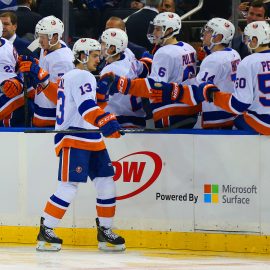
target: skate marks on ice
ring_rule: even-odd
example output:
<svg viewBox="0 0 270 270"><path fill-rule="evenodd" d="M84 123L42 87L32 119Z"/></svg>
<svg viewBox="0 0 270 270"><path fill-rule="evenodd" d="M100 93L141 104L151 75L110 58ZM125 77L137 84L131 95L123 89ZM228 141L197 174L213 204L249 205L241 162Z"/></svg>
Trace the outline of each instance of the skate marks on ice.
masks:
<svg viewBox="0 0 270 270"><path fill-rule="evenodd" d="M104 253L96 249L76 248L64 246L62 250L56 253L48 252L36 252L34 246L22 246L0 246L0 269L3 270L77 270L101 270L106 269L115 270L166 270L243 270L270 270L270 256L258 256L243 254L206 253L189 251L151 250L139 249L133 250L129 249L121 253Z"/></svg>

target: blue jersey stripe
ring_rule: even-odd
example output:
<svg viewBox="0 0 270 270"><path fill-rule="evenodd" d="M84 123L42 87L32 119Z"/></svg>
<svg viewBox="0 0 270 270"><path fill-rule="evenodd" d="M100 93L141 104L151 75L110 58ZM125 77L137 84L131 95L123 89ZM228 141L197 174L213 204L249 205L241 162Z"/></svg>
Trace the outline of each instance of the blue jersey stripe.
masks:
<svg viewBox="0 0 270 270"><path fill-rule="evenodd" d="M243 112L247 110L247 108L251 105L249 104L248 104L241 102L238 100L232 95L231 100L231 105L235 110L239 112Z"/></svg>
<svg viewBox="0 0 270 270"><path fill-rule="evenodd" d="M233 114L223 111L213 111L211 112L205 112L201 113L203 114L203 120L206 121L212 121L224 119L225 120L232 117L233 115Z"/></svg>
<svg viewBox="0 0 270 270"><path fill-rule="evenodd" d="M53 194L50 198L52 202L53 201L55 203L64 207L68 207L70 203L67 202L59 198L54 195Z"/></svg>
<svg viewBox="0 0 270 270"><path fill-rule="evenodd" d="M11 99L6 96L7 95L2 95L0 98L0 107L1 107L7 103L7 102L11 100Z"/></svg>
<svg viewBox="0 0 270 270"><path fill-rule="evenodd" d="M44 117L56 117L56 108L44 108L40 107L36 104L34 104L34 112L38 115Z"/></svg>
<svg viewBox="0 0 270 270"><path fill-rule="evenodd" d="M97 140L101 138L101 134L99 133L92 133L88 132L90 133L60 133L56 134L54 139L55 143L56 144L57 144L66 136L70 136L78 138L93 140Z"/></svg>
<svg viewBox="0 0 270 270"><path fill-rule="evenodd" d="M85 100L79 107L78 110L81 115L83 115L85 111L89 110L91 108L98 106L94 100L90 99L89 100Z"/></svg>
<svg viewBox="0 0 270 270"><path fill-rule="evenodd" d="M104 199L98 199L97 197L97 203L100 204L114 204L116 202L116 198L107 199L103 200Z"/></svg>
<svg viewBox="0 0 270 270"><path fill-rule="evenodd" d="M270 122L270 115L266 114L257 114L256 112L252 111L249 110L248 113L253 115L261 121L268 124L269 126Z"/></svg>

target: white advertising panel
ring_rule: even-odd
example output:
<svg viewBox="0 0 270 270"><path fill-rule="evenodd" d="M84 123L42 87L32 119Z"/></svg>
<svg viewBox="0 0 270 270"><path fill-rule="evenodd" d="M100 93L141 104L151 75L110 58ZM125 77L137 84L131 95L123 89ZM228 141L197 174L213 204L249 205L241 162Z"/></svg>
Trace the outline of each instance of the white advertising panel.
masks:
<svg viewBox="0 0 270 270"><path fill-rule="evenodd" d="M269 161L270 143L268 137L259 136L183 134L128 134L120 139L107 139L106 143L115 169L115 178L117 189L117 207L115 221L115 227L123 229L190 232L195 231L207 231L240 232L270 234L270 203L269 199L270 182ZM0 133L1 161L0 220L2 225L12 225L35 226L39 224L39 218L48 199L57 188L58 160L54 153L53 134ZM60 224L61 227L68 227L87 228L95 226L96 209L95 208L96 196L93 184L90 180L88 184L81 184L76 198Z"/></svg>

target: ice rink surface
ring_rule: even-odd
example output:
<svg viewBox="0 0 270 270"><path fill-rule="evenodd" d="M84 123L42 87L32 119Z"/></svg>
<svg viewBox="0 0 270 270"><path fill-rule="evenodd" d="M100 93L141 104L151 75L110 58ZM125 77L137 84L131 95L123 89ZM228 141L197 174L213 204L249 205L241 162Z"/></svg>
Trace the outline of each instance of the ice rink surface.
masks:
<svg viewBox="0 0 270 270"><path fill-rule="evenodd" d="M238 270L242 269L247 270L270 270L270 255L261 255L226 253L221 253L186 251L158 250L156 249L128 249L127 251L119 253L105 253L93 248L81 248L64 246L60 252L36 252L34 246L28 246L22 245L18 246L4 245L0 245L0 270L9 270L13 269L28 270L88 270L96 269L125 270L133 270L137 269L142 270L148 269L163 270L214 270Z"/></svg>

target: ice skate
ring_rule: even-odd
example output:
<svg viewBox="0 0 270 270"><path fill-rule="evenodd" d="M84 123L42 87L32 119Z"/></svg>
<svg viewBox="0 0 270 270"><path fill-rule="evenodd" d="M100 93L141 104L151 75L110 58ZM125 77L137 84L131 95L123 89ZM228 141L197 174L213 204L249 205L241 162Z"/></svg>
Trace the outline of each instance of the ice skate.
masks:
<svg viewBox="0 0 270 270"><path fill-rule="evenodd" d="M98 231L97 235L98 245L99 250L106 251L123 251L126 249L125 244L125 239L122 237L112 232L111 228L106 228L102 226L100 226L99 220L100 219L96 218L97 229Z"/></svg>
<svg viewBox="0 0 270 270"><path fill-rule="evenodd" d="M44 219L42 216L40 223L40 230L37 239L38 243L37 244L36 250L39 251L57 251L61 250L61 247L63 240L56 236L52 228L47 227L42 223L44 223Z"/></svg>

